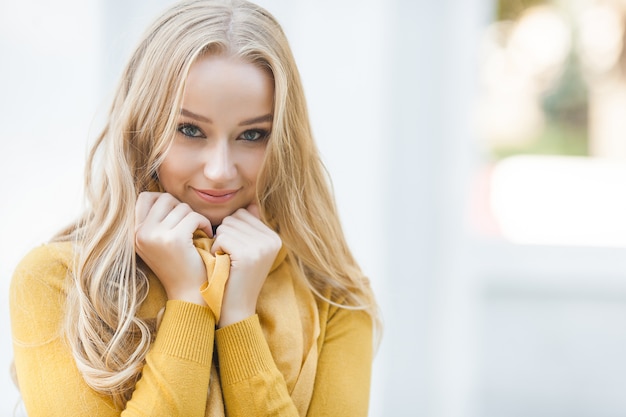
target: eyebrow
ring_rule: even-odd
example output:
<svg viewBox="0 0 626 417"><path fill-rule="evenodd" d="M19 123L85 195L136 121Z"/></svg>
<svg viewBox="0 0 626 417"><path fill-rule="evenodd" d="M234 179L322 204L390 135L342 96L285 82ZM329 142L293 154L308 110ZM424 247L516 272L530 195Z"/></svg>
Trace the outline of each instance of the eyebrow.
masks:
<svg viewBox="0 0 626 417"><path fill-rule="evenodd" d="M190 111L182 108L180 114L194 119L200 121L208 123L213 123L210 119L200 115L194 113Z"/></svg>
<svg viewBox="0 0 626 417"><path fill-rule="evenodd" d="M256 124L256 123L271 122L273 121L273 115L268 113L268 114L253 118L242 121L238 126L246 126ZM181 109L181 115L192 118L198 121L209 123L213 123L212 120L201 115L192 112L186 109Z"/></svg>
<svg viewBox="0 0 626 417"><path fill-rule="evenodd" d="M265 115L246 120L239 123L239 126L243 126L250 125L258 123L267 122L272 122L273 120L273 115L271 114L267 114Z"/></svg>

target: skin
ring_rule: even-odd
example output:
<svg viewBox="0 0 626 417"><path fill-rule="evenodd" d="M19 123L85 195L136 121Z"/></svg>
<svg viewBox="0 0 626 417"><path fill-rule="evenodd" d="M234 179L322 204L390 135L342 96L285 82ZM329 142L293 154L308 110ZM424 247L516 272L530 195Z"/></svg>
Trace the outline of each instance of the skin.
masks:
<svg viewBox="0 0 626 417"><path fill-rule="evenodd" d="M205 305L198 288L206 281L206 269L192 241L193 232L199 229L213 237L212 227L217 226L211 251L215 254L219 251L230 254L231 266L223 300L219 328L237 322L255 314L258 296L273 262L282 244L278 235L261 221L256 203L256 186L272 124L274 86L271 77L257 66L233 57L218 55L209 55L198 59L192 66L187 78L177 133L170 149L158 171L159 180L165 193L145 192L139 195L136 206L136 251L161 281L169 299L179 300Z"/></svg>

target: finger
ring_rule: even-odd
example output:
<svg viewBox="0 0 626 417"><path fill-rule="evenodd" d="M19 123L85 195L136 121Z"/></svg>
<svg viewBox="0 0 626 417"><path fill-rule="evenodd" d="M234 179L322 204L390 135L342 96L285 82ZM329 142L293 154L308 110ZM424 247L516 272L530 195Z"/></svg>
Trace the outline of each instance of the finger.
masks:
<svg viewBox="0 0 626 417"><path fill-rule="evenodd" d="M197 230L201 230L205 232L207 236L213 238L214 236L212 225L210 221L205 217L199 214L197 215L201 217L201 218L196 229Z"/></svg>
<svg viewBox="0 0 626 417"><path fill-rule="evenodd" d="M236 234L232 233L218 233L212 245L210 251L214 256L219 252L233 255L232 254L234 248L245 246L245 242L250 240L248 239L242 239L241 235Z"/></svg>
<svg viewBox="0 0 626 417"><path fill-rule="evenodd" d="M180 223L183 218L193 211L190 206L184 203L180 203L171 210L167 214L161 222L162 226L169 228L173 228Z"/></svg>
<svg viewBox="0 0 626 417"><path fill-rule="evenodd" d="M160 195L162 193L154 192L142 192L138 195L135 207L135 224L138 225L144 221L148 214L150 210Z"/></svg>
<svg viewBox="0 0 626 417"><path fill-rule="evenodd" d="M162 222L172 210L180 204L180 201L178 200L170 194L166 193L160 193L160 194L150 209L145 218L143 222L150 224L157 224Z"/></svg>
<svg viewBox="0 0 626 417"><path fill-rule="evenodd" d="M233 221L240 222L250 227L255 231L264 232L268 230L268 226L260 220L260 216L258 206L254 205L251 205L252 212L247 209L239 209L232 215L226 218L223 223L230 219Z"/></svg>
<svg viewBox="0 0 626 417"><path fill-rule="evenodd" d="M273 231L250 213L243 209L239 209L237 213L226 218L218 228L216 232L216 238L213 244L212 252L215 253L219 250L232 255L232 251L239 247L247 247L253 244L253 242L259 242L264 241L267 237L272 235Z"/></svg>
<svg viewBox="0 0 626 417"><path fill-rule="evenodd" d="M176 228L179 228L187 233L193 234L196 230L201 230L205 232L209 237L213 237L212 227L210 221L204 216L194 211L190 211L187 215L184 216L176 226Z"/></svg>

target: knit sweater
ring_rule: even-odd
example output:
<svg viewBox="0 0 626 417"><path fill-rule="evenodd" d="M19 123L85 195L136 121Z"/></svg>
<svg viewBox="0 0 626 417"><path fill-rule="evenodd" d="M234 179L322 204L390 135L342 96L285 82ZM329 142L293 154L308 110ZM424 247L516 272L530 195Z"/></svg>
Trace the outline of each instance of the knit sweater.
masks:
<svg viewBox="0 0 626 417"><path fill-rule="evenodd" d="M90 416L182 416L187 417L213 415L210 409L219 402L220 414L251 417L266 416L356 417L367 416L372 355L372 321L365 312L339 308L313 296L314 315L309 311L270 302L272 296L296 288L292 265L284 256L276 261L259 298L257 315L217 330L215 315L209 307L181 301L167 299L164 289L154 275L149 274L149 294L138 312L142 318L154 318L165 305L165 311L132 396L123 411L116 410L110 398L90 389L81 375L62 331L69 272L73 254L70 243L51 243L34 249L20 262L14 274L10 291L10 307L15 363L20 393L29 416ZM307 332L298 337L289 336L289 332L279 334L295 315L315 320L316 338L309 341L315 354L314 369L306 370Z"/></svg>

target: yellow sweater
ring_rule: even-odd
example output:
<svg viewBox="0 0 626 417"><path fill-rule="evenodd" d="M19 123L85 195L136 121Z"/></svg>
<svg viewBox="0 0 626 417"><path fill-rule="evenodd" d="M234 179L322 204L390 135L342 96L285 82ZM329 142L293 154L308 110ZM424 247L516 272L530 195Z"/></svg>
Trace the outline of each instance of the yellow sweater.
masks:
<svg viewBox="0 0 626 417"><path fill-rule="evenodd" d="M187 417L211 415L210 408L220 390L220 410L230 417L285 416L338 417L367 416L372 355L372 323L367 313L339 308L315 298L315 314L300 310L303 321L316 316L317 339L310 341L317 359L311 377L311 384L297 384L303 373L293 367L293 357L306 359L306 334L293 338L280 327L293 322L291 314L272 314L270 298L293 287L290 263L283 258L276 262L261 294L256 315L238 323L216 330L215 317L209 308L176 300L167 301L163 288L156 277L150 276L150 292L139 313L143 318L154 318L164 305L165 312L132 397L123 412L115 410L110 399L95 392L84 382L62 333L67 280L72 251L70 243L52 243L34 249L21 262L14 273L10 293L10 307L16 369L20 391L29 417L118 416L182 416ZM211 378L211 394L207 395Z"/></svg>

